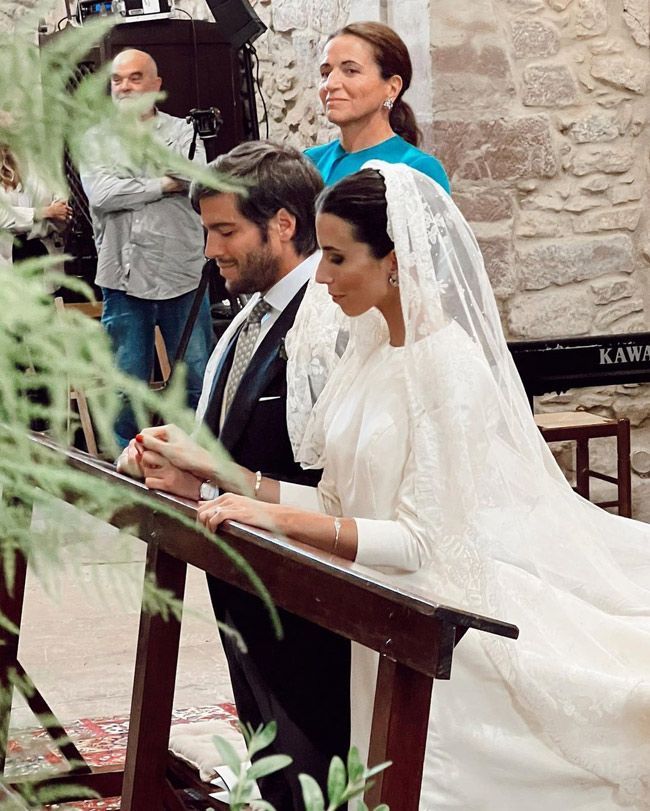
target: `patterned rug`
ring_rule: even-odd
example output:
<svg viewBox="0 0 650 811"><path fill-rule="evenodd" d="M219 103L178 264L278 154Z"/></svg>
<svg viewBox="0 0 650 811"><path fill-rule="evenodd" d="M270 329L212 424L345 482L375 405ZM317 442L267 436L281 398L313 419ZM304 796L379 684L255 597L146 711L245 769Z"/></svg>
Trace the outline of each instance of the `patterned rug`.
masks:
<svg viewBox="0 0 650 811"><path fill-rule="evenodd" d="M66 724L66 730L90 766L122 766L125 759L128 730L128 719L120 718L83 719ZM45 731L39 728L14 731L9 742L5 777L10 780L18 778L44 776L48 773L67 771L66 761L52 745L51 740ZM229 702L210 707L174 710L171 724L181 724L199 721L225 720L235 727L237 723L235 707ZM120 811L119 798L104 798L104 799L53 805L47 807L52 810L71 811Z"/></svg>

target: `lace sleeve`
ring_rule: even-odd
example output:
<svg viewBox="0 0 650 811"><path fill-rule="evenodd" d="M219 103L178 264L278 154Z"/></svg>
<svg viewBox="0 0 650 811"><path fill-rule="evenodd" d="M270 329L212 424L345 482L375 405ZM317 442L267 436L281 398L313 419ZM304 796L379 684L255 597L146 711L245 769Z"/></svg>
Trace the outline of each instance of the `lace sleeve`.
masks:
<svg viewBox="0 0 650 811"><path fill-rule="evenodd" d="M312 278L309 283L292 328L287 334L285 344L288 356L287 371L287 426L295 457L306 466L317 463L319 452L302 448L307 424L315 404L348 344L349 330L346 318L338 306L333 303L324 285L317 284Z"/></svg>

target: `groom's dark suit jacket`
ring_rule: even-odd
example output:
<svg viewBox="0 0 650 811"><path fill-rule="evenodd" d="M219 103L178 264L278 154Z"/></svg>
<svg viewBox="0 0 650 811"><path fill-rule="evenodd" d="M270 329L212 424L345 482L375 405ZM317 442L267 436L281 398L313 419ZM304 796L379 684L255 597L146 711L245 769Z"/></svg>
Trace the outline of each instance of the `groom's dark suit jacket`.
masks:
<svg viewBox="0 0 650 811"><path fill-rule="evenodd" d="M289 769L260 781L263 796L280 811L303 811L297 775L301 772L310 773L325 788L329 761L334 754L345 757L349 743L349 642L293 615L280 611L285 638L276 640L266 609L258 598L210 578L209 587L217 619L237 628L249 649L244 654L227 635L222 634L240 719L255 726L274 720L278 723L278 737L273 748L275 752L289 754L295 761ZM303 286L279 316L253 355L219 431L219 422L225 385L233 357L237 334L225 350L218 364L204 420L238 463L275 479L316 485L320 473L302 470L294 460L286 425L286 356L284 352L284 338L293 321L305 291Z"/></svg>

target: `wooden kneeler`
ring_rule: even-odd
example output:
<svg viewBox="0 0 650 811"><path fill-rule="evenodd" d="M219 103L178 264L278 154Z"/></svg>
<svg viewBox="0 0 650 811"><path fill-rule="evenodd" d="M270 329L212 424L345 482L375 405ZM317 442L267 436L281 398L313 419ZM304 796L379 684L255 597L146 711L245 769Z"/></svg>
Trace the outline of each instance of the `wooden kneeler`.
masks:
<svg viewBox="0 0 650 811"><path fill-rule="evenodd" d="M118 527L125 527L147 544L145 575L182 602L188 565L192 565L233 586L252 593L252 583L235 562L232 553L241 556L264 582L269 594L279 607L376 651L380 658L370 748L373 762L391 760L394 764L365 796L369 806L385 802L395 811L418 811L431 694L435 680L451 678L454 648L466 633L489 633L516 640L519 629L508 623L439 603L428 595L393 586L381 574L323 552L229 520L219 534L229 542L229 554L193 528L197 507L186 500L147 490L144 484L116 474L113 466L74 449L62 449L46 437L34 434L31 439L42 450L61 456L73 469L121 488L131 506L117 512L109 522ZM169 756L169 739L180 634L180 618L173 614L166 621L143 604L140 621L126 760L123 771L92 770L54 777L52 783L74 782L94 788L104 797L121 793L121 811L178 811L191 802L191 788L178 789L177 780L186 783L188 776ZM19 630L23 595L14 578L13 588L0 581L0 610ZM0 649L0 683L6 684L17 663L18 636L13 634ZM0 757L4 756L9 719L6 707L0 722ZM458 720L471 725L471 717ZM160 510L163 504L173 515Z"/></svg>

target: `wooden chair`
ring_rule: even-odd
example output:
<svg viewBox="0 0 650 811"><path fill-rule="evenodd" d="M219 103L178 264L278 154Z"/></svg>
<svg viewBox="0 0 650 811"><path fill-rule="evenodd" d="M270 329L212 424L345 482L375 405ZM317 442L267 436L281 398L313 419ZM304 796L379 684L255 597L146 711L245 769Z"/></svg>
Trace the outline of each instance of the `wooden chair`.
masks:
<svg viewBox="0 0 650 811"><path fill-rule="evenodd" d="M86 396L84 391L77 387L69 385L69 403L67 424L68 436L71 430L72 404L76 403L82 430L88 453L95 457L99 456L97 443ZM156 325L154 336L156 353L161 379L155 379L153 372L150 387L160 389L166 385L171 373L171 368L164 340L160 328ZM65 303L62 297L56 297L54 301L57 311L61 313L70 310L78 312L91 318L100 319L103 311L103 303L99 301L91 301L76 303Z"/></svg>
<svg viewBox="0 0 650 811"><path fill-rule="evenodd" d="M69 438L71 433L72 404L75 403L88 453L95 457L99 456L97 443L86 396L84 391L68 382L69 400L67 419L67 433ZM57 311L63 313L67 309L78 311L91 318L100 318L102 313L102 303L97 301L77 303L65 303L61 297L56 297L54 301Z"/></svg>
<svg viewBox="0 0 650 811"><path fill-rule="evenodd" d="M546 442L571 441L576 442L576 482L574 490L586 499L590 499L590 479L595 478L617 486L617 499L603 502L596 502L598 506L605 508L617 507L619 515L631 517L630 423L628 419L611 419L581 411L571 412L552 412L534 415L534 419ZM602 437L616 437L617 453L617 477L611 476L590 469L589 448L589 440Z"/></svg>

